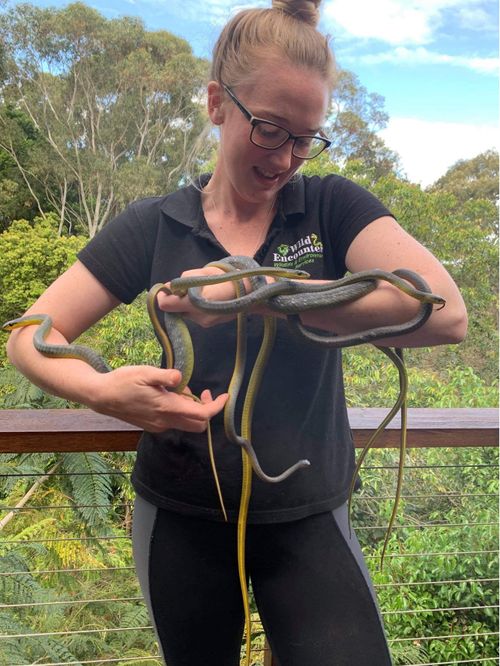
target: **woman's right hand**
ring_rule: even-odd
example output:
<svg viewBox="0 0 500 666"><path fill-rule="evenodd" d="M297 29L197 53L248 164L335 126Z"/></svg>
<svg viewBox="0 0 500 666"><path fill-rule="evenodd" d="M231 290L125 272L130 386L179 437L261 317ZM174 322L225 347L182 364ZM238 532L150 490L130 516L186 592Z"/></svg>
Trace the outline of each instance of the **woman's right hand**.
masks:
<svg viewBox="0 0 500 666"><path fill-rule="evenodd" d="M223 408L227 399L227 394L222 394L214 399L208 389L202 392L199 402L192 397L188 388L181 395L173 390L181 382L181 373L174 369L162 369L150 366L124 366L104 374L98 374L94 380L95 386L88 404L94 411L118 418L150 432L162 432L168 429L178 429L193 432L203 432L207 427L208 421Z"/></svg>

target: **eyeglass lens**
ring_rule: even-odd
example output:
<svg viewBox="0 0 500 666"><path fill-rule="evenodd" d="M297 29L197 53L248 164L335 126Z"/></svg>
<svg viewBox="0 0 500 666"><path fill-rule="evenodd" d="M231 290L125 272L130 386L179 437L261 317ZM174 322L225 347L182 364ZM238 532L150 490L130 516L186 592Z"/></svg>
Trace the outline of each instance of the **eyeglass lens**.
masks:
<svg viewBox="0 0 500 666"><path fill-rule="evenodd" d="M285 129L270 123L260 121L253 126L251 134L251 139L257 146L272 149L276 149L285 143L289 138L289 134ZM297 158L310 159L318 155L326 147L326 143L319 137L312 137L304 136L295 139L292 151Z"/></svg>

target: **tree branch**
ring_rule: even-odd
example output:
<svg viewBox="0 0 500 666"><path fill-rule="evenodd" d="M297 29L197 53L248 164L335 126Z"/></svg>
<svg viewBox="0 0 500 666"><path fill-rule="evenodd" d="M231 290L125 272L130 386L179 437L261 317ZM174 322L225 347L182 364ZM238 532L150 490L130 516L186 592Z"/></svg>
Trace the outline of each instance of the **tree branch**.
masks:
<svg viewBox="0 0 500 666"><path fill-rule="evenodd" d="M15 515L17 511L24 507L25 505L43 483L49 479L55 472L62 462L58 461L48 472L48 473L38 479L23 497L16 505L14 509L7 514L0 522L0 531L6 526Z"/></svg>

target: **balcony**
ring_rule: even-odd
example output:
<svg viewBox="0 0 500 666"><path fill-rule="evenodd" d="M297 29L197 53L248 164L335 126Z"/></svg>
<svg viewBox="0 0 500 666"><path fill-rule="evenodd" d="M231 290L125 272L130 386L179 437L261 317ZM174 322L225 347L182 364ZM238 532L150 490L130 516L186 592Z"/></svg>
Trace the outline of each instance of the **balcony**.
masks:
<svg viewBox="0 0 500 666"><path fill-rule="evenodd" d="M128 477L140 431L124 423L86 410L0 410L0 629L0 666L91 664L143 665L160 664L153 634L133 571L130 542L132 492ZM389 427L363 465L363 488L354 501L353 520L375 582L395 663L411 666L490 665L498 663L498 504L497 411L492 409L409 409L408 455L401 507L384 566L380 571L380 551L393 499L399 443L398 422ZM387 412L382 409L350 409L350 419L357 448L362 447ZM253 666L276 666L255 614L252 660ZM207 650L217 650L217 635ZM99 504L93 497L107 498Z"/></svg>

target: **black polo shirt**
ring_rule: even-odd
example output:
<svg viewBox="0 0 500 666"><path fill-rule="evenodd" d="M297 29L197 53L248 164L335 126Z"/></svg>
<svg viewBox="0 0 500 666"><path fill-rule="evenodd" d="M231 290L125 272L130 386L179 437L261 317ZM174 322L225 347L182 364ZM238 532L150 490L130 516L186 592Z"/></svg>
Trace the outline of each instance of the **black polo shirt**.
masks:
<svg viewBox="0 0 500 666"><path fill-rule="evenodd" d="M284 522L335 508L346 500L354 465L354 455L344 396L340 351L314 346L291 335L285 321L279 319L276 338L255 405L251 440L266 474L277 475L300 459L307 458L312 464L279 484L268 484L254 477L248 522L253 523ZM126 304L156 283L169 281L188 269L197 268L228 255L210 231L202 211L200 193L192 184L170 195L136 201L110 223L79 253L79 259L109 291ZM313 279L336 279L345 275L345 255L353 239L364 226L390 212L367 191L348 180L335 175L324 178L302 176L282 189L278 211L265 241L254 257L262 265L307 269ZM210 466L206 435L170 430L160 434L143 433L132 478L136 492L155 505L178 512L220 521L222 517ZM189 385L195 395L208 387L215 396L226 391L232 374L235 354L236 327L234 321L205 329L188 321L195 351L195 368ZM237 519L241 485L241 450L225 438L221 413L212 420L215 455L223 495L230 520ZM260 316L249 316L248 320L248 358L245 385L260 345L262 324ZM242 395L236 412L241 415Z"/></svg>

